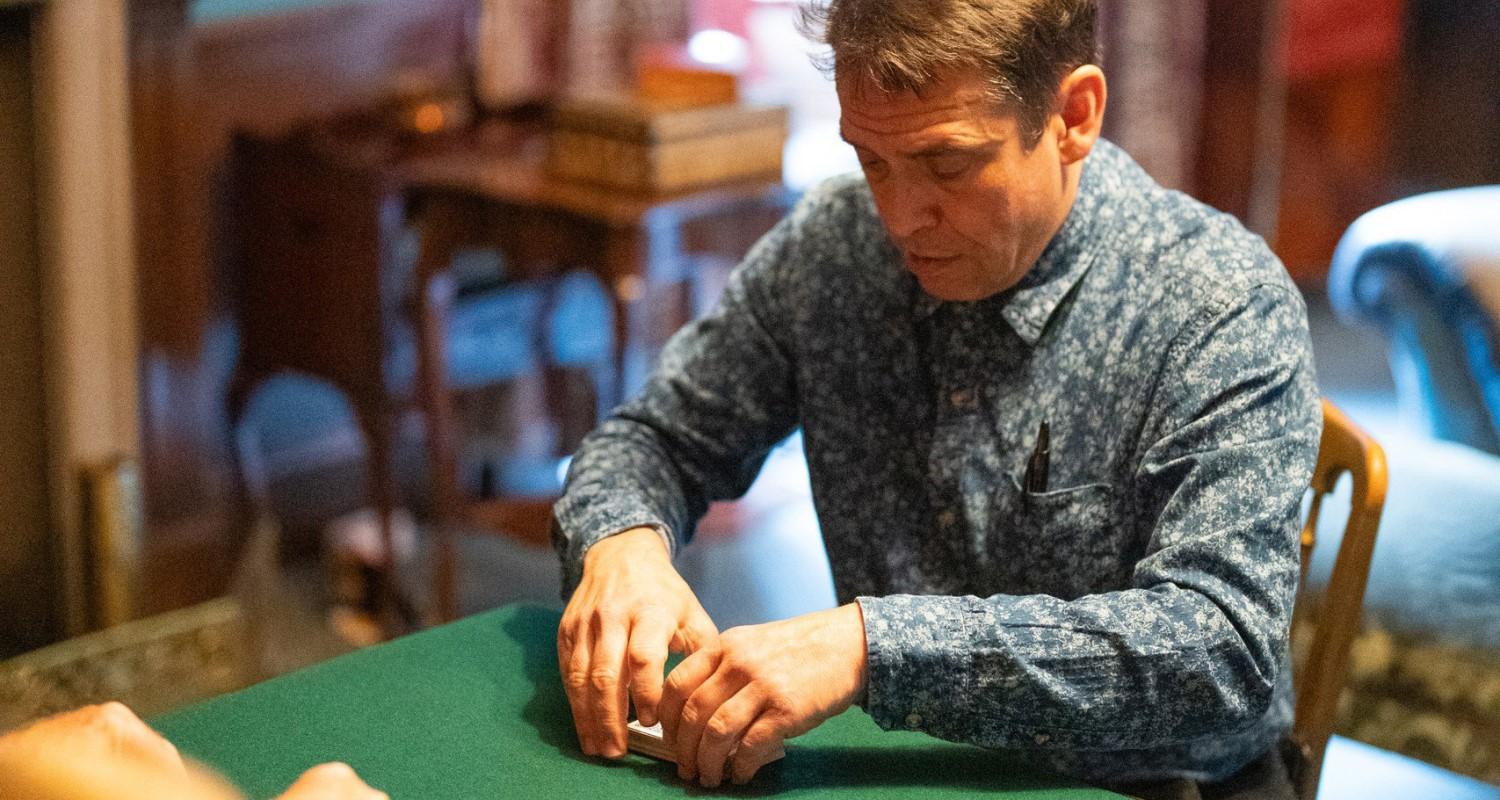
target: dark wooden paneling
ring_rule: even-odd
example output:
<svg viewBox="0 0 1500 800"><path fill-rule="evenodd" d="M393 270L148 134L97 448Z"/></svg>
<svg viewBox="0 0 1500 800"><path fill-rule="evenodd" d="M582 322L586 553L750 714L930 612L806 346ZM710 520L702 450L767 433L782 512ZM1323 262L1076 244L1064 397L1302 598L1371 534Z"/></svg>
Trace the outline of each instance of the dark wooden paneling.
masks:
<svg viewBox="0 0 1500 800"><path fill-rule="evenodd" d="M1264 175L1259 173L1266 158L1277 158L1277 120L1266 117L1267 103L1276 103L1274 80L1280 70L1267 58L1268 36L1273 29L1268 23L1278 12L1281 0L1208 0L1201 125L1193 194L1210 205L1238 216L1253 228L1264 232L1271 224L1257 205L1257 192L1266 190Z"/></svg>
<svg viewBox="0 0 1500 800"><path fill-rule="evenodd" d="M49 513L42 365L41 277L37 243L30 20L27 9L0 9L0 115L0 659L59 638L62 623L55 603L62 593Z"/></svg>
<svg viewBox="0 0 1500 800"><path fill-rule="evenodd" d="M1492 0L1410 0L1404 54L1406 71L1395 113L1395 159L1401 193L1500 183L1500 79L1500 60L1494 51L1500 42L1500 4Z"/></svg>
<svg viewBox="0 0 1500 800"><path fill-rule="evenodd" d="M171 565L147 575L158 610L214 595L223 589L236 558L237 493L223 407L234 349L229 311L236 272L226 256L229 226L224 183L232 131L281 132L307 120L365 106L394 91L420 86L450 86L461 79L464 25L472 0L377 0L191 25L186 0L137 0L131 4L132 109L135 146L143 389L143 444L148 564Z"/></svg>

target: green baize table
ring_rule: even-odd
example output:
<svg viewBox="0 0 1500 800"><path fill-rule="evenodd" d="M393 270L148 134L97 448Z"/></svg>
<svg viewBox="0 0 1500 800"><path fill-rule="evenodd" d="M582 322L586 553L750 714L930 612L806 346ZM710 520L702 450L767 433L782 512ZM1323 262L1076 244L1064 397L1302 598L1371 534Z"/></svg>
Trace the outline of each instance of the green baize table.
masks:
<svg viewBox="0 0 1500 800"><path fill-rule="evenodd" d="M346 761L370 784L398 799L489 798L671 798L709 794L735 796L940 798L969 797L1080 800L1120 796L1025 768L1000 754L908 732L883 732L857 707L787 744L785 759L762 769L750 784L709 791L678 779L674 765L631 754L617 763L588 757L579 750L557 668L555 642L559 612L524 606L511 606L402 638L153 719L151 724L189 756L220 770L253 799L274 797L310 766L327 761Z"/></svg>

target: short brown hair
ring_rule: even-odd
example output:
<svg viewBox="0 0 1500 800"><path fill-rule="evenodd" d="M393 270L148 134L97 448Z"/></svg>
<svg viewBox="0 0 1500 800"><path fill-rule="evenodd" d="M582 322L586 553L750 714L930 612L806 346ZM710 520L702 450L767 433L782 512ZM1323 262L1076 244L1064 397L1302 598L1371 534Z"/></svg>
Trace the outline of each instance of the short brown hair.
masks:
<svg viewBox="0 0 1500 800"><path fill-rule="evenodd" d="M978 68L983 73L997 102L1017 113L1027 146L1034 146L1054 109L1055 93L1062 78L1076 67L1099 61L1096 40L1097 0L814 0L803 6L800 26L807 36L831 47L831 52L815 59L824 71L853 77L858 72L885 91L920 91L933 81L939 71L950 68Z"/></svg>

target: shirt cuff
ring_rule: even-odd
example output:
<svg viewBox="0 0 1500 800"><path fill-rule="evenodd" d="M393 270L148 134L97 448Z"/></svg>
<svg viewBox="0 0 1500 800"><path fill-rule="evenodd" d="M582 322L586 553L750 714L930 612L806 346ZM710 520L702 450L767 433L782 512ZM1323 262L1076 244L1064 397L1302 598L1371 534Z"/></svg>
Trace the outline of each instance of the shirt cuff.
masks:
<svg viewBox="0 0 1500 800"><path fill-rule="evenodd" d="M861 705L882 729L920 731L947 739L961 732L962 722L957 718L969 693L970 671L968 665L964 611L960 598L897 595L885 597L857 597L864 619L867 653L866 693Z"/></svg>
<svg viewBox="0 0 1500 800"><path fill-rule="evenodd" d="M670 526L658 516L641 507L618 507L606 502L579 502L565 495L555 506L552 539L562 567L562 598L566 601L582 579L584 559L589 549L599 542L632 529L646 527L657 531L666 546L670 558L675 558L677 546Z"/></svg>

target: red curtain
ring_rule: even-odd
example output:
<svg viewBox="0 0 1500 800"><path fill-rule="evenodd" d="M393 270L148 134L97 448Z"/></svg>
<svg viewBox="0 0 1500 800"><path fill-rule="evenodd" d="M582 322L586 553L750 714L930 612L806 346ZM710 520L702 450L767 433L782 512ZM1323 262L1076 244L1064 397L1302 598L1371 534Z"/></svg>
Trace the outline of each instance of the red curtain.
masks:
<svg viewBox="0 0 1500 800"><path fill-rule="evenodd" d="M1287 72L1289 80L1300 81L1392 63L1399 57L1405 7L1404 0L1287 0Z"/></svg>

